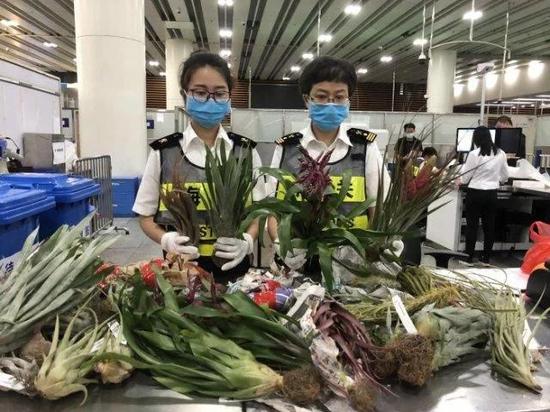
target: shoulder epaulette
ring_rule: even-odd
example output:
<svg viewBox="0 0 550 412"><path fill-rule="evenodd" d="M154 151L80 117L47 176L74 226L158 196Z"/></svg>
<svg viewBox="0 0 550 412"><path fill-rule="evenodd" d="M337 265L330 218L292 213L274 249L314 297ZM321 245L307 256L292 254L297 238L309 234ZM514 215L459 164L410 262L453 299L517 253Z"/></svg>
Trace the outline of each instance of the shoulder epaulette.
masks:
<svg viewBox="0 0 550 412"><path fill-rule="evenodd" d="M231 132L227 132L228 137L232 140L235 144L244 146L247 145L251 147L252 148L256 147L256 142L244 136Z"/></svg>
<svg viewBox="0 0 550 412"><path fill-rule="evenodd" d="M377 136L375 133L366 130L355 128L351 128L347 130L347 134L350 139L359 139L363 141L365 140L369 143L370 143L374 142Z"/></svg>
<svg viewBox="0 0 550 412"><path fill-rule="evenodd" d="M182 139L183 135L182 133L177 132L170 135L161 138L156 140L151 143L150 142L150 147L154 150L159 150L179 145L179 140Z"/></svg>
<svg viewBox="0 0 550 412"><path fill-rule="evenodd" d="M288 134L276 139L275 142L280 145L294 144L298 144L300 140L303 136L302 133L296 132Z"/></svg>

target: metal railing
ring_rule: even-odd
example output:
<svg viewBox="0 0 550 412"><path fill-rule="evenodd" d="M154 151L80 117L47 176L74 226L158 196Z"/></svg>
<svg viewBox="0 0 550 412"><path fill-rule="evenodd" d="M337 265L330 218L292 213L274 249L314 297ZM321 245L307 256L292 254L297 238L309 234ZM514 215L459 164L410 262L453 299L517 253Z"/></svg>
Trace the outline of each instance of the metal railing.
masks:
<svg viewBox="0 0 550 412"><path fill-rule="evenodd" d="M105 229L113 225L112 185L111 164L111 157L107 155L80 159L75 162L72 174L95 180L101 187L100 193L91 199L91 205L96 208L96 213L92 221L92 235L103 229Z"/></svg>

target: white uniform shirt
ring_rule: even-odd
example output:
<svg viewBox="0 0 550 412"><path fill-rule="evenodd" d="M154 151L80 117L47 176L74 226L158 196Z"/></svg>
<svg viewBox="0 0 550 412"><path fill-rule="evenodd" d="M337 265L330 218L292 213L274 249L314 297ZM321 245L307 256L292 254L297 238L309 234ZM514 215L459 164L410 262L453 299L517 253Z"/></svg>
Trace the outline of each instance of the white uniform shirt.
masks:
<svg viewBox="0 0 550 412"><path fill-rule="evenodd" d="M481 190L494 190L499 188L500 184L506 182L509 177L506 154L500 148L495 156L492 151L490 156L481 156L479 148L470 152L461 170L463 174L461 178L463 183L468 183L469 188Z"/></svg>
<svg viewBox="0 0 550 412"><path fill-rule="evenodd" d="M301 146L306 149L308 153L311 157L316 158L321 154L329 150L334 149L331 155L330 163L338 162L344 158L348 152L348 148L353 146L347 134L348 127L340 127L337 136L330 146L316 139L310 126L300 131L303 136L300 140ZM375 141L367 145L365 160L366 195L368 199L376 199L378 189L380 170L383 169L384 173L384 182L385 196L389 187L390 179L389 175L386 169L383 165L383 160L379 149ZM280 144L276 146L272 160L271 167L276 168L280 167L283 152L283 148ZM272 195L276 192L277 183L275 179L269 178L267 188L267 195Z"/></svg>
<svg viewBox="0 0 550 412"><path fill-rule="evenodd" d="M151 149L146 165L143 176L133 208L134 213L144 216L154 216L157 211L159 201L160 187L161 164L160 159L160 151ZM190 162L200 167L204 167L206 160L206 149L204 143L196 133L190 123L180 140L180 144L183 152ZM229 153L233 147L233 142L228 136L226 131L220 126L212 151L216 150L219 154L221 140L225 142L226 153ZM255 187L253 191L253 199L258 200L265 197L265 186L262 179ZM261 165L261 159L255 148L252 153L253 168L256 174Z"/></svg>

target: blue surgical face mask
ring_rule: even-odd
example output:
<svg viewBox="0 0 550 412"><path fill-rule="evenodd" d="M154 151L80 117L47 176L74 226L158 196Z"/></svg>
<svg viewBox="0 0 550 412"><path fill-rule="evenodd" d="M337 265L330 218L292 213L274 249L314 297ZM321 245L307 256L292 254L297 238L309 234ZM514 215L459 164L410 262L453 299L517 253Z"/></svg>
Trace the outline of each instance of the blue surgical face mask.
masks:
<svg viewBox="0 0 550 412"><path fill-rule="evenodd" d="M348 117L349 111L349 104L344 105L331 103L322 104L310 102L309 105L309 117L311 118L313 125L324 131L331 131L337 129L344 120Z"/></svg>
<svg viewBox="0 0 550 412"><path fill-rule="evenodd" d="M196 100L191 96L187 96L186 103L186 111L191 118L201 126L205 128L213 128L218 126L226 115L230 112L230 101L224 103L215 101L211 98L204 102L200 102Z"/></svg>

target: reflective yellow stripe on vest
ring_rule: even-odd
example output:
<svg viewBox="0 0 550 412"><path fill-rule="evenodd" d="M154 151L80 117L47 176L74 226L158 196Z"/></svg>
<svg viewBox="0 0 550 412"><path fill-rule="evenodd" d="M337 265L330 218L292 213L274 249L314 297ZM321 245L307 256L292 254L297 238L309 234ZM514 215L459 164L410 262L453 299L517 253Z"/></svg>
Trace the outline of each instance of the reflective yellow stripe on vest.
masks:
<svg viewBox="0 0 550 412"><path fill-rule="evenodd" d="M214 247L213 243L201 243L199 246L199 254L202 256L213 256L214 254Z"/></svg>
<svg viewBox="0 0 550 412"><path fill-rule="evenodd" d="M352 176L349 190L343 202L353 202L360 203L366 201L365 186L365 176ZM341 176L330 176L331 180L332 186L338 193L341 188L343 177Z"/></svg>

